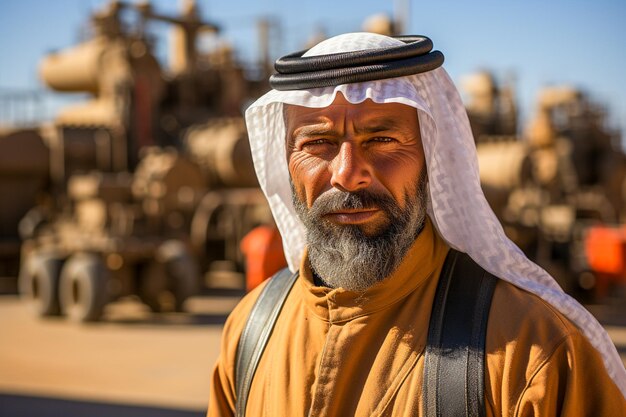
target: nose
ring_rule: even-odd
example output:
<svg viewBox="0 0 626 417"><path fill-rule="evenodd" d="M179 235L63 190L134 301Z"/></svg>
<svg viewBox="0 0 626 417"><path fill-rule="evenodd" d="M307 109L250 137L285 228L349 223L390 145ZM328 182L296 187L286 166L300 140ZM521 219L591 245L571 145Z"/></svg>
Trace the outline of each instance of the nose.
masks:
<svg viewBox="0 0 626 417"><path fill-rule="evenodd" d="M366 188L372 183L371 168L369 164L364 158L354 144L349 142L343 142L339 151L331 165L332 174L331 179L331 185L336 188L347 192L351 192Z"/></svg>

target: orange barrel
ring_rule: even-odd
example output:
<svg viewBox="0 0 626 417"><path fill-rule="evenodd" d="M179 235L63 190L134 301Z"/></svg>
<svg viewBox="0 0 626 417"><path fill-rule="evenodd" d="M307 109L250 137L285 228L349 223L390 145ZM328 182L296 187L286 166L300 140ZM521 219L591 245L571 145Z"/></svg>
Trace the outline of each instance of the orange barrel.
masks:
<svg viewBox="0 0 626 417"><path fill-rule="evenodd" d="M587 232L585 240L585 251L588 264L592 271L609 276L613 280L626 282L626 229L597 226L590 228Z"/></svg>
<svg viewBox="0 0 626 417"><path fill-rule="evenodd" d="M247 291L250 291L278 271L287 265L283 250L282 239L278 230L276 227L263 225L255 228L248 233L242 240L240 246L246 260L246 285Z"/></svg>

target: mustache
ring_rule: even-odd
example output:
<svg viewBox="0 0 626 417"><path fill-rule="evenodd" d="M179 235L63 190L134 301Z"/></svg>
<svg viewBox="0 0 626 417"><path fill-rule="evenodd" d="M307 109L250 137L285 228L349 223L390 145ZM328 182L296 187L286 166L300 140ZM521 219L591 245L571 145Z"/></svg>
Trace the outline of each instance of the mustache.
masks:
<svg viewBox="0 0 626 417"><path fill-rule="evenodd" d="M318 219L330 213L344 210L367 209L380 209L386 212L395 212L398 208L397 204L391 195L374 192L364 189L352 192L347 192L336 189L332 189L318 196L309 210L309 214Z"/></svg>

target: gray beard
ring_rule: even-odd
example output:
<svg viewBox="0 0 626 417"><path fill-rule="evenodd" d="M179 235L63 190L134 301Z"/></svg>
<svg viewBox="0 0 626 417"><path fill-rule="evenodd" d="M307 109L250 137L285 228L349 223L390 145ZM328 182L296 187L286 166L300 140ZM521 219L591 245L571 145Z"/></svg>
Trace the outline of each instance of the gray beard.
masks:
<svg viewBox="0 0 626 417"><path fill-rule="evenodd" d="M324 193L317 198L310 209L297 197L292 183L292 193L295 210L307 229L308 256L314 274L328 287L339 288L361 293L391 275L399 265L420 232L425 220L427 199L425 169L415 185L415 193L411 196L405 195L405 208L401 209L390 195L375 194L365 190L354 192L345 192L335 189ZM323 218L325 214L342 209L358 209L376 207L384 211L388 222L371 236L366 235L358 225L337 225Z"/></svg>

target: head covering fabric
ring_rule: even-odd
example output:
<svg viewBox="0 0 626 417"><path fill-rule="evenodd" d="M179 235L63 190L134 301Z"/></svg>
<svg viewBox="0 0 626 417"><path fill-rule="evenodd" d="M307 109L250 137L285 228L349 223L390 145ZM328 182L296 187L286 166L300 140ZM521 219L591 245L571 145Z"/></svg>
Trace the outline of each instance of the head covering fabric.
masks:
<svg viewBox="0 0 626 417"><path fill-rule="evenodd" d="M445 70L441 67L432 71L409 76L306 90L280 91L272 90L260 98L247 109L246 118L253 160L260 185L267 198L277 225L282 235L286 259L292 272L298 268L306 242L306 232L293 207L286 156L286 132L283 114L283 104L320 108L329 106L340 92L350 103L357 104L369 99L377 103L401 103L415 108L418 116L428 175L429 216L442 237L450 246L467 254L490 273L542 298L575 323L601 355L608 373L626 398L626 372L614 345L606 332L593 316L571 297L563 292L554 279L545 271L527 258L517 246L507 238L500 223L486 201L480 185L476 149L466 111L456 88ZM304 56L310 56L395 46L403 43L399 40L371 33L351 33L337 36L324 41L309 50Z"/></svg>

